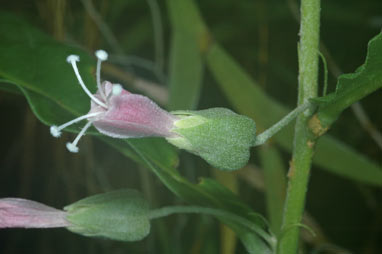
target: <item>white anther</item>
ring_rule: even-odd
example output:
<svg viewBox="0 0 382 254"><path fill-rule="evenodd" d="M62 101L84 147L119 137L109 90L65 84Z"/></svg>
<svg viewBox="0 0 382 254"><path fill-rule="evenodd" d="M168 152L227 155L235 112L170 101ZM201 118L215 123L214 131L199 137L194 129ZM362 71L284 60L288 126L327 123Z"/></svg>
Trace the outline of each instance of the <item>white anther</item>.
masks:
<svg viewBox="0 0 382 254"><path fill-rule="evenodd" d="M112 90L112 94L116 96L116 95L120 95L123 89L121 85L119 84L113 84Z"/></svg>
<svg viewBox="0 0 382 254"><path fill-rule="evenodd" d="M75 145L72 143L68 142L66 145L67 149L71 152L73 153L77 153L79 150L79 148Z"/></svg>
<svg viewBox="0 0 382 254"><path fill-rule="evenodd" d="M95 53L96 57L100 60L102 61L106 61L108 58L108 53L106 51L99 49L101 50L97 50Z"/></svg>
<svg viewBox="0 0 382 254"><path fill-rule="evenodd" d="M51 135L57 138L61 136L61 132L58 126L57 126L54 125L50 127L50 131Z"/></svg>
<svg viewBox="0 0 382 254"><path fill-rule="evenodd" d="M79 133L75 139L72 143L68 142L66 145L67 149L71 152L76 153L79 151L79 147L78 149L77 145L80 139L85 133L87 129L91 126L92 122L89 121L82 129Z"/></svg>
<svg viewBox="0 0 382 254"><path fill-rule="evenodd" d="M66 60L68 63L76 62L80 61L80 59L78 55L69 55Z"/></svg>
<svg viewBox="0 0 382 254"><path fill-rule="evenodd" d="M96 56L98 60L97 61L96 77L98 90L100 94L102 99L105 101L107 100L105 93L102 88L101 81L101 62L107 60L108 56L107 52L103 50L97 50L95 53Z"/></svg>

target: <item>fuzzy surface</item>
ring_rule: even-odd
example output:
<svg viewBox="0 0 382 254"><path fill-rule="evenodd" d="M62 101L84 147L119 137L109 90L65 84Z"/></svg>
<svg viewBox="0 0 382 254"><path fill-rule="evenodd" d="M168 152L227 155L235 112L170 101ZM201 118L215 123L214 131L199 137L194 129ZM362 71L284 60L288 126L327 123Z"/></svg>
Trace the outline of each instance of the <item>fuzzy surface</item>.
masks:
<svg viewBox="0 0 382 254"><path fill-rule="evenodd" d="M211 108L211 109L196 111L177 111L172 113L183 117L181 121L188 121L187 117L193 118L198 124L188 123L184 124L180 122L179 126L173 130L188 141L188 150L193 153L200 156L210 164L220 169L227 170L236 170L246 165L250 156L250 147L255 138L256 127L253 120L243 115L239 115L228 109L222 108Z"/></svg>
<svg viewBox="0 0 382 254"><path fill-rule="evenodd" d="M81 200L64 208L68 213L67 219L73 224L68 229L74 232L87 236L94 236L103 237L115 240L126 241L137 241L142 239L150 233L150 223L148 216L149 206L140 193L134 190L124 189L126 190L118 190L106 193L95 195Z"/></svg>

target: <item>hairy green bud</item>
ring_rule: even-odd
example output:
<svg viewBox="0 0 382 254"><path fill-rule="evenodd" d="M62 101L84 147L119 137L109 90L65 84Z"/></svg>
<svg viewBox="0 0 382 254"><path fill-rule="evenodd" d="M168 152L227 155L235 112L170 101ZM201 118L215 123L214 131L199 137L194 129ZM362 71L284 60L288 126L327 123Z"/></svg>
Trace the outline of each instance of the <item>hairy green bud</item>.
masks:
<svg viewBox="0 0 382 254"><path fill-rule="evenodd" d="M250 146L254 143L256 128L254 121L246 116L239 115L228 109L222 108L213 108L209 109L196 111L176 111L171 113L180 118L174 122L174 127L171 131L179 135L177 137L165 138L172 144L182 149L184 149L201 157L214 167L225 170L236 170L246 165L250 156Z"/></svg>
<svg viewBox="0 0 382 254"><path fill-rule="evenodd" d="M100 194L83 199L63 208L67 211L66 219L72 224L68 228L70 231L87 236L94 236L103 237L115 240L126 241L134 241L141 240L150 233L150 224L148 216L149 207L147 202L143 198L140 193L134 190L118 190L116 191Z"/></svg>

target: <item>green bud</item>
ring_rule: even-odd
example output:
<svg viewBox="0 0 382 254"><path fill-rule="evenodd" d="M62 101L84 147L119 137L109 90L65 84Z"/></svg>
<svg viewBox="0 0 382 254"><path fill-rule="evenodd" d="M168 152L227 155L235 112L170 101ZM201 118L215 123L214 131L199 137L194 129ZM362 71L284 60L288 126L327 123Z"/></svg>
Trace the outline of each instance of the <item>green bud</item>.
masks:
<svg viewBox="0 0 382 254"><path fill-rule="evenodd" d="M181 118L174 123L175 127L172 131L179 135L179 137L167 138L168 141L179 148L184 149L201 157L213 166L225 170L236 170L246 165L250 156L250 148L254 141L255 137L256 127L253 120L245 116L239 115L228 109L222 108L211 108L211 109L196 111L176 111L171 113Z"/></svg>
<svg viewBox="0 0 382 254"><path fill-rule="evenodd" d="M67 212L66 219L73 225L67 228L73 232L88 236L94 236L103 237L115 240L126 241L134 241L141 240L150 233L150 224L148 216L149 207L147 202L143 198L140 193L134 190L119 190L89 197L76 202L64 208Z"/></svg>

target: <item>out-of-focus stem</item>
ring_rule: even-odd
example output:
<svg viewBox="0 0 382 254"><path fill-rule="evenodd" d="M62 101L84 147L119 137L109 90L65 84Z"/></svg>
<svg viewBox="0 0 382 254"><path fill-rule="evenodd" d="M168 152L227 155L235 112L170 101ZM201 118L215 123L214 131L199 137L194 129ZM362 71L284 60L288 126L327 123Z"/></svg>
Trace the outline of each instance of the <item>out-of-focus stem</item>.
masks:
<svg viewBox="0 0 382 254"><path fill-rule="evenodd" d="M270 221L270 226L272 231L278 236L281 228L283 208L285 199L286 187L286 183L285 170L281 156L278 150L275 146L271 145L264 145L259 149L259 153L264 175L265 187L265 191L267 210L268 217Z"/></svg>

